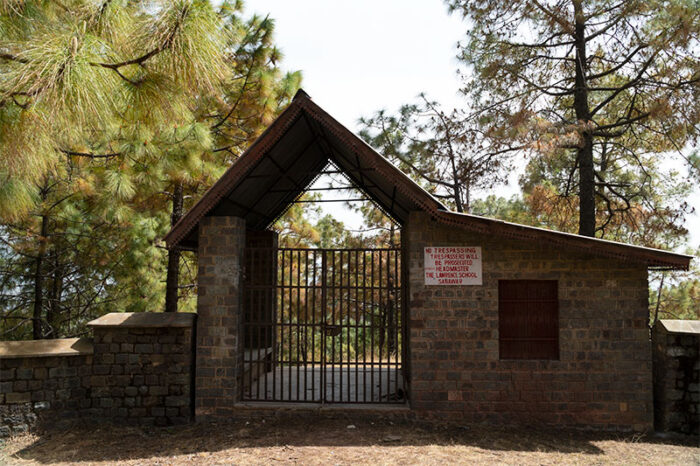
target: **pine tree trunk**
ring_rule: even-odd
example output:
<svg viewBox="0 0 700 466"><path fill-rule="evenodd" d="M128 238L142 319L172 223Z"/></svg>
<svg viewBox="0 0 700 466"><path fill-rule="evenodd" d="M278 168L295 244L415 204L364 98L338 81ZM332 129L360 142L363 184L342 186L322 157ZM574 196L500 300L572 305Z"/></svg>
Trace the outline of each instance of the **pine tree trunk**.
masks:
<svg viewBox="0 0 700 466"><path fill-rule="evenodd" d="M450 162L452 171L453 191L455 206L457 212L464 212L464 208L462 202L459 182L459 178L456 165L455 156L450 150Z"/></svg>
<svg viewBox="0 0 700 466"><path fill-rule="evenodd" d="M464 193L465 199L464 208L464 212L469 213L471 213L471 194L470 179L468 179L464 184Z"/></svg>
<svg viewBox="0 0 700 466"><path fill-rule="evenodd" d="M53 265L53 276L51 284L50 296L48 301L47 316L46 320L48 324L49 330L47 338L59 338L59 322L61 297L63 288L63 269L59 261L59 254L54 252L53 257L54 258Z"/></svg>
<svg viewBox="0 0 700 466"><path fill-rule="evenodd" d="M579 169L579 235L594 236L596 223L595 212L595 175L593 159L593 139L588 125L591 119L586 78L587 66L585 27L585 18L581 0L574 0L575 28L576 65L575 80L574 107L579 124L585 125L581 135L583 139L577 153L577 158Z"/></svg>
<svg viewBox="0 0 700 466"><path fill-rule="evenodd" d="M32 315L33 331L33 339L37 340L43 338L42 323L43 295L43 262L45 254L47 236L48 232L48 219L46 215L42 215L40 242L37 255L35 259L34 290L33 317Z"/></svg>
<svg viewBox="0 0 700 466"><path fill-rule="evenodd" d="M166 283L166 289L165 312L178 312L179 279L180 251L177 247L168 251L168 261ZM175 184L172 196L171 226L174 226L181 217L183 209L183 185L179 182Z"/></svg>
<svg viewBox="0 0 700 466"><path fill-rule="evenodd" d="M590 136L584 135L584 147L578 150L579 172L579 196L580 200L579 223L579 235L593 237L595 233L596 220L595 213L595 175L593 161L592 141Z"/></svg>

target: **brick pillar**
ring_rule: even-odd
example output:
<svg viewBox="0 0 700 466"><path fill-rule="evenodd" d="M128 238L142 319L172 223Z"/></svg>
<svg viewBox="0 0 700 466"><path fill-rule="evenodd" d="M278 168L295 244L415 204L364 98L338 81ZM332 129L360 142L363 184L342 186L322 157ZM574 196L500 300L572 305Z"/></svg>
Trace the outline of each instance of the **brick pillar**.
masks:
<svg viewBox="0 0 700 466"><path fill-rule="evenodd" d="M239 355L241 327L242 259L245 240L245 221L237 217L206 217L199 224L198 265L198 293L197 350L195 392L195 414L198 418L228 414L239 396L238 378L240 367L240 359Z"/></svg>
<svg viewBox="0 0 700 466"><path fill-rule="evenodd" d="M430 217L422 212L411 212L407 221L403 226L401 234L402 252L402 258L405 276L403 282L406 311L405 316L405 359L403 364L408 366L409 394L409 401L413 409L425 410L425 405L432 402L425 400L426 395L429 399L433 394L432 381L426 374L430 375L434 362L433 342L429 340L431 334L427 333L425 319L430 316L430 311L426 312L425 300L429 297L429 291L425 290L423 263L423 247L431 241L431 232Z"/></svg>
<svg viewBox="0 0 700 466"><path fill-rule="evenodd" d="M693 334L689 324L693 321L656 321L652 333L653 348L653 382L654 404L654 429L661 432L675 432L697 436L700 432L700 333ZM673 333L666 328L666 322L677 326Z"/></svg>

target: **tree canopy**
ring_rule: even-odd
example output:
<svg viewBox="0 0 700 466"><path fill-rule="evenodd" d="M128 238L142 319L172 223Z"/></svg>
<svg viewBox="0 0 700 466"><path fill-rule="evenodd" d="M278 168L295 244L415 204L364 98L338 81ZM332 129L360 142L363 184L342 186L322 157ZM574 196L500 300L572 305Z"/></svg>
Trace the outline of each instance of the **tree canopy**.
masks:
<svg viewBox="0 0 700 466"><path fill-rule="evenodd" d="M700 45L700 9L694 0L632 0L628 1L534 0L446 0L450 10L462 15L468 23L466 37L459 47L459 58L466 67L463 90L482 117L482 125L505 137L528 145L531 152L553 167L546 173L559 197L571 198L578 218L578 233L589 236L598 235L620 216L639 209L654 209L671 223L682 208L654 205L654 179L647 171L651 157L661 160L676 156L687 161L693 170L697 170L697 160L688 147L697 142L700 119L700 61L696 58Z"/></svg>
<svg viewBox="0 0 700 466"><path fill-rule="evenodd" d="M448 8L465 19L465 40L458 45L465 107L448 112L422 96L418 104L403 105L395 114L383 110L360 120L363 137L430 191L454 208L508 221L665 249L685 250L688 239L685 217L695 209L686 201L699 180L700 168L696 148L700 125L700 9L694 0L644 1L515 0L445 0ZM699 317L696 296L697 270L674 277L652 273L652 314ZM509 199L499 195L498 187L517 164L524 168L519 180L521 192Z"/></svg>
<svg viewBox="0 0 700 466"><path fill-rule="evenodd" d="M424 188L459 212L469 212L475 191L505 182L510 162L508 155L518 149L496 138L492 138L479 127L473 116L460 109L445 110L436 102L429 100L425 95L421 95L419 104L403 105L395 116L380 110L373 117L359 119L362 127L360 135L394 163L413 176Z"/></svg>
<svg viewBox="0 0 700 466"><path fill-rule="evenodd" d="M110 311L193 311L197 259L190 253L164 249L159 239L285 107L301 84L301 72L284 73L279 66L283 57L274 40L274 21L266 16L246 15L242 1L168 0L131 1L123 0L9 0L0 2L0 339L62 337L82 334L87 320ZM700 159L695 148L700 127L700 10L695 0L593 0L445 0L450 9L465 18L465 39L457 49L463 72L464 108L447 109L423 95L392 113L381 111L360 120L361 136L425 188L454 209L559 230L656 247L681 249L687 241L685 217L692 209L686 198L700 180ZM283 247L397 247L400 240L400 228L371 203L347 205L365 221L358 231L311 202L321 195L310 191L275 223ZM652 275L651 316L697 317L698 270L680 276ZM509 199L499 196L496 187L506 181L518 160L525 160L519 194ZM348 192L348 180L331 178L327 184Z"/></svg>
<svg viewBox="0 0 700 466"><path fill-rule="evenodd" d="M193 258L176 251L166 252L158 242L172 223L216 179L284 107L299 86L301 75L297 72L284 74L278 66L282 55L273 42L274 22L268 17L244 17L242 2L224 2L217 8L207 1L194 0L130 1L123 0L101 1L78 0L67 2L29 1L2 3L0 14L0 291L4 307L0 327L4 337L53 337L76 334L87 319L110 310L162 310L167 293L167 310L177 310L178 301L193 291ZM185 299L185 310L193 304Z"/></svg>

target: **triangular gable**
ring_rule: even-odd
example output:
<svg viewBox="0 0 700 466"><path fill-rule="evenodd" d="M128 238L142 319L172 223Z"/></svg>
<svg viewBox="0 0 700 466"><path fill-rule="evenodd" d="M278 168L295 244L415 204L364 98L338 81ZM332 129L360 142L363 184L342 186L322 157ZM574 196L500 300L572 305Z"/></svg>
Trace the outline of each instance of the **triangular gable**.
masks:
<svg viewBox="0 0 700 466"><path fill-rule="evenodd" d="M197 224L206 215L231 215L245 218L250 229L265 229L297 198L304 192L331 162L367 196L399 223L405 223L410 211L425 211L439 222L478 232L568 248L593 255L640 263L653 267L672 269L688 269L690 256L510 223L478 216L450 212L428 192L312 101L305 92L299 91L292 102L249 148L180 220L165 237L168 249L177 246L196 250L197 240Z"/></svg>
<svg viewBox="0 0 700 466"><path fill-rule="evenodd" d="M287 108L187 213L165 237L168 248L180 243L189 248L195 247L197 223L206 215L232 215L245 218L250 229L263 229L270 225L289 205L305 191L331 162L362 192L399 223L407 221L409 212L419 210L434 212L447 209L406 175L319 107L301 90Z"/></svg>

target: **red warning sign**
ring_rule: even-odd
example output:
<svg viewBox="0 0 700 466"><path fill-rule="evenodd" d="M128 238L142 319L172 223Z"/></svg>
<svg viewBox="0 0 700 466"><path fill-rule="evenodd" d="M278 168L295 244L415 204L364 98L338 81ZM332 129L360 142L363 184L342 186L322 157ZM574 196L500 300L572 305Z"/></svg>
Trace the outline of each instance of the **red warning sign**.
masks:
<svg viewBox="0 0 700 466"><path fill-rule="evenodd" d="M482 285L482 258L481 247L424 247L424 256L425 285Z"/></svg>

